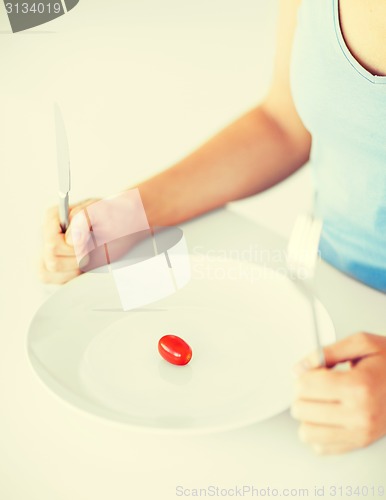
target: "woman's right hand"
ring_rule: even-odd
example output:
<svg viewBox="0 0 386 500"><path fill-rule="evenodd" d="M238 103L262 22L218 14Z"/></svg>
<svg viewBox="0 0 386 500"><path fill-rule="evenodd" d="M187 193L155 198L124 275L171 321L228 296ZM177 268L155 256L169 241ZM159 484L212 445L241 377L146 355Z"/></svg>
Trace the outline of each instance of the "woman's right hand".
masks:
<svg viewBox="0 0 386 500"><path fill-rule="evenodd" d="M58 207L56 206L47 210L43 226L43 244L42 255L40 264L39 275L42 282L48 284L63 284L76 277L81 273L75 253L71 236L71 231L68 229L64 235L62 232L60 226ZM89 199L71 207L69 216L71 221L75 214L98 200L96 199Z"/></svg>
<svg viewBox="0 0 386 500"><path fill-rule="evenodd" d="M65 235L61 232L57 207L53 207L47 211L43 232L44 237L43 252L40 275L43 282L51 284L63 284L84 272L91 271L111 263L117 263L131 248L144 239L150 236L151 232L140 194L138 189L134 188L105 199L90 199L71 207L69 217L70 223Z"/></svg>

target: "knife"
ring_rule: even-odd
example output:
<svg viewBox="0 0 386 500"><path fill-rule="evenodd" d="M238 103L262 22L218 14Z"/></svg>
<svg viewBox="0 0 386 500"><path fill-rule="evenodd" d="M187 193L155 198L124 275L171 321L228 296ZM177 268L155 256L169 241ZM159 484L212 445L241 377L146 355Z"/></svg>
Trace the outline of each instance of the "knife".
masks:
<svg viewBox="0 0 386 500"><path fill-rule="evenodd" d="M65 233L69 224L69 202L70 180L70 160L68 143L66 130L61 111L57 103L54 103L54 113L56 137L57 156L58 176L59 217L60 221L60 226L62 233Z"/></svg>

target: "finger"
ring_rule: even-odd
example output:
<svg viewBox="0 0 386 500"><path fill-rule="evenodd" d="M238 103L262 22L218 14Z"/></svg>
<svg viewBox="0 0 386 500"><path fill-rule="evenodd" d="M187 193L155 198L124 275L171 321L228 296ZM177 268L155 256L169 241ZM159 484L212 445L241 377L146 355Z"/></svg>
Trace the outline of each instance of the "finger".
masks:
<svg viewBox="0 0 386 500"><path fill-rule="evenodd" d="M44 242L44 250L43 248L45 259L56 257L71 257L75 256L73 247L66 243L64 235L62 233L56 234L47 235Z"/></svg>
<svg viewBox="0 0 386 500"><path fill-rule="evenodd" d="M356 423L355 420L355 413L339 403L332 403L300 400L296 400L291 407L291 413L292 417L299 421L322 425L343 426L350 428L354 428Z"/></svg>
<svg viewBox="0 0 386 500"><path fill-rule="evenodd" d="M335 453L341 453L355 449L365 447L369 445L376 439L370 438L364 433L359 432L356 430L342 427L322 425L307 423L303 423L299 428L298 433L300 440L305 443L311 445L314 450L318 453L330 454Z"/></svg>
<svg viewBox="0 0 386 500"><path fill-rule="evenodd" d="M60 224L58 207L51 207L51 208L47 210L45 217L43 228L44 233L51 234L61 234L61 229Z"/></svg>
<svg viewBox="0 0 386 500"><path fill-rule="evenodd" d="M322 455L336 455L346 453L354 450L360 447L360 445L352 443L341 443L337 444L320 444L312 446L312 448L317 454Z"/></svg>
<svg viewBox="0 0 386 500"><path fill-rule="evenodd" d="M65 237L66 243L74 248L76 253L78 257L83 255L84 253L88 253L94 246L93 244L91 249L90 247L90 239L92 235L91 233L89 221L85 210L82 209L77 211L73 216L70 224L66 232Z"/></svg>
<svg viewBox="0 0 386 500"><path fill-rule="evenodd" d="M349 429L344 427L322 425L307 423L302 423L299 428L298 433L300 440L305 443L311 445L314 450L318 453L342 453L350 450L367 446L372 442L365 437L359 432L353 429Z"/></svg>
<svg viewBox="0 0 386 500"><path fill-rule="evenodd" d="M362 358L379 353L379 348L375 341L378 336L363 332L362 332L350 336L340 341L325 347L325 353L328 366L333 366L340 362L352 361L356 362Z"/></svg>
<svg viewBox="0 0 386 500"><path fill-rule="evenodd" d="M350 444L354 442L354 433L343 427L313 424L314 423L302 423L299 428L298 432L299 438L302 442L314 446L322 445L325 446L337 446Z"/></svg>
<svg viewBox="0 0 386 500"><path fill-rule="evenodd" d="M298 377L295 382L295 395L296 399L332 401L338 402L342 400L347 393L347 385L349 382L347 378L348 373L332 371L324 368L309 371Z"/></svg>
<svg viewBox="0 0 386 500"><path fill-rule="evenodd" d="M47 271L55 273L68 272L74 272L79 270L79 266L77 260L75 256L71 257L52 257L48 256L44 262Z"/></svg>
<svg viewBox="0 0 386 500"><path fill-rule="evenodd" d="M74 249L74 247L77 249L82 248L84 244L88 237L86 231L88 231L88 229L81 230L73 224L70 224L65 234L65 241L67 245Z"/></svg>
<svg viewBox="0 0 386 500"><path fill-rule="evenodd" d="M95 202L99 201L95 199L88 199L83 202L76 205L70 208L69 218L70 224L68 228L65 236L67 244L73 246L76 244L81 245L83 240L89 235L90 229L90 224L86 214L88 212L84 209ZM81 211L84 214L80 215Z"/></svg>
<svg viewBox="0 0 386 500"><path fill-rule="evenodd" d="M41 281L46 284L63 284L78 276L80 274L80 270L74 271L57 273L49 272L45 265L42 261L39 268L39 276Z"/></svg>
<svg viewBox="0 0 386 500"><path fill-rule="evenodd" d="M386 380L386 358L385 354L381 355L379 354L364 357L353 366L353 373L355 373L355 381L357 382L357 386L361 387L368 393L374 392L374 391L377 386L377 381ZM386 395L386 391L385 384L383 384L379 387L384 387L383 393Z"/></svg>
<svg viewBox="0 0 386 500"><path fill-rule="evenodd" d="M47 211L46 217L43 228L44 246L44 251L49 255L73 255L74 253L73 249L66 243L63 233L62 234L59 221L59 217L57 209L51 209Z"/></svg>
<svg viewBox="0 0 386 500"><path fill-rule="evenodd" d="M56 230L59 234L61 232L59 216L59 211L57 205L49 208L46 212L45 221L45 225L49 228L50 232L55 232ZM88 199L83 202L76 205L70 207L69 216L70 219L84 208L89 205L96 202L98 200Z"/></svg>
<svg viewBox="0 0 386 500"><path fill-rule="evenodd" d="M379 352L379 349L374 341L378 336L362 332L350 336L333 344L326 346L323 349L327 368L328 367L332 367L340 363L351 361L357 361L362 358ZM314 351L300 361L294 368L296 373L300 373L310 369L318 368L320 366L318 352Z"/></svg>

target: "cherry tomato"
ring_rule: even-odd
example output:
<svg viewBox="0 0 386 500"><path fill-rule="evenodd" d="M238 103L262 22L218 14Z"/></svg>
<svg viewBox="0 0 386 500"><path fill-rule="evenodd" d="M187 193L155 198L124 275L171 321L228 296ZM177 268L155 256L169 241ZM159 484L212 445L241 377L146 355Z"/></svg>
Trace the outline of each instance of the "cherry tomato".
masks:
<svg viewBox="0 0 386 500"><path fill-rule="evenodd" d="M177 365L184 365L188 364L192 357L192 349L184 340L177 336L173 335L165 335L159 340L158 345L158 350L160 354L164 359L170 363Z"/></svg>

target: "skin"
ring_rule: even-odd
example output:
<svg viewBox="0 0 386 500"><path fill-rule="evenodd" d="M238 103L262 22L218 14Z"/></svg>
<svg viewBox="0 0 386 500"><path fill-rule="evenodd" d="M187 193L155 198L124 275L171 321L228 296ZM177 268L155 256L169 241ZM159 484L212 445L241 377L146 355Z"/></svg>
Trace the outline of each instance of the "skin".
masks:
<svg viewBox="0 0 386 500"><path fill-rule="evenodd" d="M299 436L302 441L310 445L319 454L336 454L367 446L386 434L386 337L364 333L359 333L324 348L327 368L320 368L317 363L318 358L315 352L305 359L295 368L298 376L295 386L295 399L291 408L292 416L301 422L299 429ZM350 368L344 371L334 370L333 367L345 362L349 362Z"/></svg>
<svg viewBox="0 0 386 500"><path fill-rule="evenodd" d="M81 272L76 259L70 230L67 230L66 234L62 233L60 228L58 208L57 205L47 210L43 226L43 245L42 254L39 267L39 276L42 282L46 284L63 284L78 276ZM90 199L80 203L70 209L70 221L79 211L98 200L94 199Z"/></svg>
<svg viewBox="0 0 386 500"><path fill-rule="evenodd" d="M309 158L311 138L298 116L292 99L289 82L290 54L300 0L281 0L275 68L271 88L264 100L255 108L222 131L189 156L162 173L138 185L150 226L165 226L177 224L223 205L228 202L256 194L282 181L300 168ZM324 349L328 368L319 368L315 363L316 355L312 354L296 366L297 376L292 414L300 422L299 437L319 453L341 453L368 445L386 434L386 337L360 332ZM342 32L349 50L365 68L373 74L386 75L386 1L340 0L340 19ZM69 229L64 236L60 231L57 207L47 211L44 227L44 243L40 269L42 282L60 284L67 282L80 274ZM71 208L70 219L80 210L96 200L88 200ZM333 368L346 360L350 362L350 369L343 372ZM109 212L109 221L119 220L121 214Z"/></svg>
<svg viewBox="0 0 386 500"><path fill-rule="evenodd" d="M360 0L340 0L340 19L341 29L347 46L352 54L364 68L374 75L386 75L386 31L385 27L386 11L386 3L382 0L374 0L367 2Z"/></svg>

